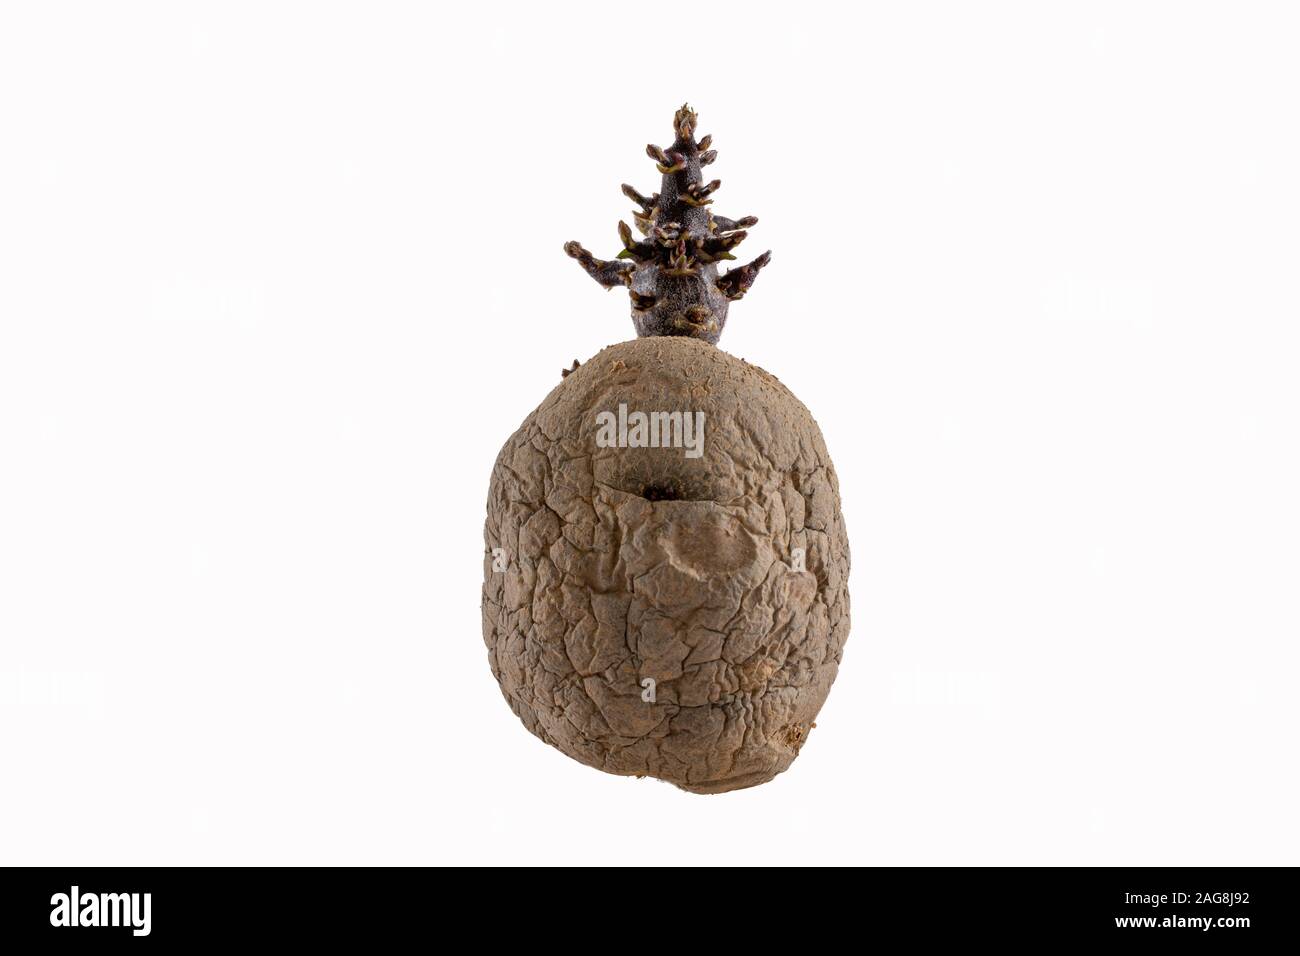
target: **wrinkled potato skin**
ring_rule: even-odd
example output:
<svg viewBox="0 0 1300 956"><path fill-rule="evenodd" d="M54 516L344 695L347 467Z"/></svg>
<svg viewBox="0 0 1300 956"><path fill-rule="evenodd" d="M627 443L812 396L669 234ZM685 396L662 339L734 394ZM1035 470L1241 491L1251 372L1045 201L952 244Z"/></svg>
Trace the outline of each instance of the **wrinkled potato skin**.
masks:
<svg viewBox="0 0 1300 956"><path fill-rule="evenodd" d="M576 760L613 774L657 777L699 794L758 786L785 770L796 757L834 681L849 631L849 551L836 477L820 431L807 410L773 375L692 338L652 337L611 346L564 379L506 443L492 471L487 510L482 615L491 669L511 707L531 732ZM631 410L705 412L703 457L687 459L682 448L597 448L597 412L616 410L621 401ZM672 489L680 500L646 500L644 489ZM654 702L643 700L645 678L654 680ZM500 548L506 570L494 571L494 549ZM804 571L797 570L796 548L805 549Z"/></svg>

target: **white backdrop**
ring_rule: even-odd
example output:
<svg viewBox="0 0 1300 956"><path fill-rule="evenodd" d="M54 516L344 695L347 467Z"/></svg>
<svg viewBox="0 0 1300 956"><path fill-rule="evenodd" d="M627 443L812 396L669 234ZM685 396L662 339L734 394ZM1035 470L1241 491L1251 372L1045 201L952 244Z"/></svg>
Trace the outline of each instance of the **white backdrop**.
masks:
<svg viewBox="0 0 1300 956"><path fill-rule="evenodd" d="M785 863L1296 864L1300 846L1296 752L1300 552L1297 350L1300 345L1300 141L1296 15L1283 4L1094 3L614 5L299 3L5 5L0 27L0 863ZM668 141L673 110L689 98L719 150L720 212L761 217L742 253L774 249L772 265L733 312L721 346L777 374L816 414L838 467L853 552L853 629L837 685L795 767L761 789L705 798L584 768L528 735L499 696L481 638L479 606L486 483L498 448L571 362L633 335L624 295L602 293L560 249L571 238L608 257L629 207L618 185L655 186L644 143Z"/></svg>

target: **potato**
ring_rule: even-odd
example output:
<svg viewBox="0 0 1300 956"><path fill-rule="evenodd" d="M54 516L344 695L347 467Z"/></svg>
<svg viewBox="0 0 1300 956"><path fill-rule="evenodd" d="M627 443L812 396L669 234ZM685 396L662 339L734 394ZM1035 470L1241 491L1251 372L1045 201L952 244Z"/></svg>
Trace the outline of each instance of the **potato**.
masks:
<svg viewBox="0 0 1300 956"><path fill-rule="evenodd" d="M532 733L580 762L614 774L658 777L694 793L716 793L762 784L786 769L801 750L835 678L849 629L849 553L836 476L818 426L802 403L774 377L698 338L651 336L611 346L565 377L506 443L493 468L487 507L482 627L492 670L509 705Z"/></svg>

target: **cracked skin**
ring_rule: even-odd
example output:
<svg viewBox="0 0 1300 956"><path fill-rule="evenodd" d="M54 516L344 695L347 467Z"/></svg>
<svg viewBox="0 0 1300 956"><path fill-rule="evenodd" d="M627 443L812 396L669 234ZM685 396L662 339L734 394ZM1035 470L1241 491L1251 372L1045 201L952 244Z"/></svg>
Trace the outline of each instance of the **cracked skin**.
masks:
<svg viewBox="0 0 1300 956"><path fill-rule="evenodd" d="M695 793L717 793L763 784L785 770L797 756L834 681L849 631L849 551L836 477L820 431L806 408L774 376L693 337L646 337L612 346L567 375L506 443L493 468L487 509L482 617L491 670L511 708L533 734L580 762L613 774L657 777ZM705 411L705 454L692 460L678 448L600 448L595 440L597 414L622 402L632 409ZM495 548L507 554L506 571L493 571ZM644 678L655 681L655 701L643 701Z"/></svg>

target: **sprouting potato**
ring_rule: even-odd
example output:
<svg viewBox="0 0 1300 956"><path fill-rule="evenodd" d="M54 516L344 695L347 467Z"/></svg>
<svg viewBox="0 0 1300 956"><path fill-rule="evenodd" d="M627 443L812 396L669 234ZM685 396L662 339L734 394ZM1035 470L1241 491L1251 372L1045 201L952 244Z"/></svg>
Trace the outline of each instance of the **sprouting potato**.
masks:
<svg viewBox="0 0 1300 956"><path fill-rule="evenodd" d="M770 256L718 277L715 264L754 221L710 217L699 168L714 160L708 137L694 141L695 113L685 106L675 116L676 140L668 151L649 147L664 176L661 191L648 200L623 187L644 209L638 223L650 239L636 244L625 234L626 258L601 262L572 242L565 249L604 285L628 284L639 338L604 349L584 365L575 364L504 446L493 469L487 507L483 628L492 671L511 707L531 732L580 762L616 774L657 777L699 794L761 785L786 769L799 753L835 679L849 629L849 551L834 469L817 425L804 405L772 375L716 348L729 302L742 296Z"/></svg>

